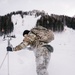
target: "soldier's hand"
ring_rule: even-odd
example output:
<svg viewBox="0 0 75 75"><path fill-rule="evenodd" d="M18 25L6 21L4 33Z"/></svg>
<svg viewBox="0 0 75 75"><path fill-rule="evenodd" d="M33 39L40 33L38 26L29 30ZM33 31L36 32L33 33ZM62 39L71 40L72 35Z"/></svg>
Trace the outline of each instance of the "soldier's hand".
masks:
<svg viewBox="0 0 75 75"><path fill-rule="evenodd" d="M8 46L7 49L7 51L12 51L12 47Z"/></svg>

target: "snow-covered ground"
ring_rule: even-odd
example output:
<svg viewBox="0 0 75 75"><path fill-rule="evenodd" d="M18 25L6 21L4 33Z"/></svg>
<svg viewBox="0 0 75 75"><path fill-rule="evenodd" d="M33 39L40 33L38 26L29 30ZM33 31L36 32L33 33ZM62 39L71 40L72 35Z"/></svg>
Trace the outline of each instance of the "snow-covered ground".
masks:
<svg viewBox="0 0 75 75"><path fill-rule="evenodd" d="M75 75L75 37L74 33L75 35L75 30L68 28L65 25L65 28L63 32L62 33L58 32L60 33L55 32L54 34L55 36L54 42L53 40L50 44L54 47L54 51L51 56L51 58L48 69L49 73L49 75ZM23 50L15 52L10 52L9 55L9 74L12 75L37 75L36 72L36 66L35 57L33 51L30 51L26 49ZM15 28L13 33L11 33L16 35L16 38L14 38L11 40L11 44L14 46L18 45L23 39L23 38L22 34L25 29L29 29L29 30L33 27L35 26L36 22L36 20L40 17L36 18L33 16L25 16L23 19L19 16L21 15L15 15L17 16L12 16L12 21L13 21ZM7 52L6 48L8 44L8 39L7 37L5 41L2 40L3 37L0 37L0 67L1 65L1 64ZM7 56L1 68L0 69L0 75L8 75L8 56ZM17 25L14 24L16 23L17 21Z"/></svg>
<svg viewBox="0 0 75 75"><path fill-rule="evenodd" d="M55 37L54 42L53 40L50 44L54 47L54 51L51 56L51 58L48 69L49 73L49 75L75 75L75 30L65 27L64 31L61 33L54 33ZM49 13L66 15L70 15L73 16L75 12L74 8L75 2L72 0L70 1L72 2L65 0L61 1L57 0L59 1L52 0L50 3L50 0L36 0L38 1L32 0L33 1L29 0L0 0L0 15L4 15L13 11L24 10L22 11L37 9L44 10L48 12ZM0 37L0 75L33 75L37 75L36 72L36 68L35 57L33 51L30 51L26 49L20 51L14 52L10 52L9 55L9 74L8 73L8 55L6 58L1 68L1 64L7 52L6 48L8 44L8 39L7 37L5 41L3 41L3 37L4 36ZM13 23L14 23L15 28L13 33L11 33L16 35L16 38L14 38L11 40L11 44L14 46L15 46L20 43L23 39L23 38L22 34L25 29L30 29L35 26L36 22L36 20L40 17L35 18L34 16L24 16L23 20L20 16L21 15L19 15L14 16L13 14L12 19ZM17 25L15 25L16 21L17 23Z"/></svg>

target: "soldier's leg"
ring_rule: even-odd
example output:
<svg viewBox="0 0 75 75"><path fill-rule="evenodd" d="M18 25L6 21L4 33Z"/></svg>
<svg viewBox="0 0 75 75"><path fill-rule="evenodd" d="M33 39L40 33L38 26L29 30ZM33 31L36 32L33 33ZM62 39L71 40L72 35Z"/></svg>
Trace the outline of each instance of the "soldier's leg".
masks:
<svg viewBox="0 0 75 75"><path fill-rule="evenodd" d="M48 75L48 73L47 69L50 59L50 53L47 53L49 52L45 50L44 52L43 50L43 52L40 56L36 57L36 67L37 75ZM46 51L46 52L45 53L45 51Z"/></svg>

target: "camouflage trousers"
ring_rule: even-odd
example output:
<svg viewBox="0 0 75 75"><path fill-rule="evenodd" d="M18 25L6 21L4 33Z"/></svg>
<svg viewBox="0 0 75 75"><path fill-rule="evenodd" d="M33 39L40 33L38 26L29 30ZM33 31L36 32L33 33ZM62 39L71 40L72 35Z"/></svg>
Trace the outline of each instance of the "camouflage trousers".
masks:
<svg viewBox="0 0 75 75"><path fill-rule="evenodd" d="M38 48L36 51L35 49L36 62L36 67L37 75L48 75L48 71L47 70L50 59L51 55L50 51L46 49L48 48L45 47L42 47Z"/></svg>

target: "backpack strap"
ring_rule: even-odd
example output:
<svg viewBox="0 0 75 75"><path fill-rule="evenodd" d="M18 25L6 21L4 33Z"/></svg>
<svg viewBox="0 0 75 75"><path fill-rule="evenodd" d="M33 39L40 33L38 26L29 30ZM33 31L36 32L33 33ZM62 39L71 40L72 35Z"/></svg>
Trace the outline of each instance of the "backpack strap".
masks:
<svg viewBox="0 0 75 75"><path fill-rule="evenodd" d="M35 34L35 32L31 30L30 32L35 35L36 35L39 40L40 36L39 35L38 36L36 32Z"/></svg>
<svg viewBox="0 0 75 75"><path fill-rule="evenodd" d="M31 33L33 33L35 36L36 34L37 39L38 39L42 38L38 35L37 34L36 32L35 34L32 30ZM47 43L47 42L39 40L41 42Z"/></svg>

